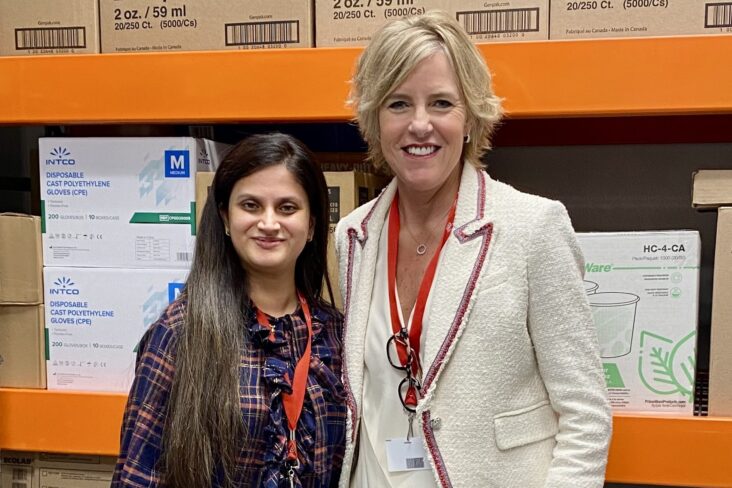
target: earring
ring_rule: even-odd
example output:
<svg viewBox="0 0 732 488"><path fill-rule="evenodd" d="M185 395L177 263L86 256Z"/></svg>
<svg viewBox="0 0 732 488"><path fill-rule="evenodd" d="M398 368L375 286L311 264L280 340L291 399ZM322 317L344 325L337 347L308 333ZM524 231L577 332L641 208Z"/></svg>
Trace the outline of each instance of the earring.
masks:
<svg viewBox="0 0 732 488"><path fill-rule="evenodd" d="M464 136L464 144L466 144L470 143L470 133L468 133L468 134Z"/></svg>
<svg viewBox="0 0 732 488"><path fill-rule="evenodd" d="M226 236L230 236L230 232L228 228L225 228L225 232Z"/></svg>

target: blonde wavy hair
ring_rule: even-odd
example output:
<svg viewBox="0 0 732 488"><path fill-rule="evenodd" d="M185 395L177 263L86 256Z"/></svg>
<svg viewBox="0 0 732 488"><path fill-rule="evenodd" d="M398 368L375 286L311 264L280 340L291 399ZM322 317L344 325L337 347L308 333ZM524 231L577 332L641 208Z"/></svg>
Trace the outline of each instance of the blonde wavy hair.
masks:
<svg viewBox="0 0 732 488"><path fill-rule="evenodd" d="M490 138L502 115L501 100L492 90L491 75L483 58L460 24L445 12L431 11L421 15L393 21L378 30L357 61L348 102L354 109L356 122L362 135L369 147L369 158L376 168L384 168L386 162L381 149L379 119L379 112L388 96L403 82L421 61L440 50L445 52L454 70L466 109L466 121L469 129L470 141L464 145L463 159L476 167L482 167L481 156L491 147Z"/></svg>

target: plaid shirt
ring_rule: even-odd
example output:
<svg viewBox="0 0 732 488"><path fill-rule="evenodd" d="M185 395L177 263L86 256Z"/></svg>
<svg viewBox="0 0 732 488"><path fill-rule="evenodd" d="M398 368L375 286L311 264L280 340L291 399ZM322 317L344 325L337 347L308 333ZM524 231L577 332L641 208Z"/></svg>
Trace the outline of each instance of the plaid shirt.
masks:
<svg viewBox="0 0 732 488"><path fill-rule="evenodd" d="M291 391L290 380L293 376L294 366L304 351L307 339L307 327L299 307L294 314L278 318L268 317L274 333L259 325L253 309L247 325L249 345L241 355L240 372L240 402L243 420L249 439L239 452L236 477L238 486L275 488L286 484L281 472L286 455L287 423L282 402L282 391ZM121 435L121 448L111 487L165 487L161 462L163 429L175 368L175 358L178 338L184 318L186 301L179 297L150 328L140 342L135 377L125 411ZM344 455L346 414L345 393L341 381L342 317L338 312L314 306L312 312L313 339L307 391L296 435L301 468L296 471L295 486L310 488L336 486ZM220 486L220 479L214 479L211 486Z"/></svg>

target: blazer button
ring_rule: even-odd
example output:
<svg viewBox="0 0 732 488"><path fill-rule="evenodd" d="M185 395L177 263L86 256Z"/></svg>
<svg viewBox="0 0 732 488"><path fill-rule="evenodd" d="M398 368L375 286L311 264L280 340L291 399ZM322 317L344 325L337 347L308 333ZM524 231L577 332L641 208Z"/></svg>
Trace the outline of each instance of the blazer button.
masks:
<svg viewBox="0 0 732 488"><path fill-rule="evenodd" d="M430 420L430 424L433 430L439 430L442 424L442 421L440 417L436 417Z"/></svg>

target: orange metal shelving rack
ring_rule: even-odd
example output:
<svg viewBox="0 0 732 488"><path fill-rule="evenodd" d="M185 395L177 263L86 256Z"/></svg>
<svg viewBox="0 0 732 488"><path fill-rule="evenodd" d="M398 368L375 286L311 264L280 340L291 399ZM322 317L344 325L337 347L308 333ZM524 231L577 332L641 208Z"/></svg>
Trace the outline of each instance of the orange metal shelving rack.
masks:
<svg viewBox="0 0 732 488"><path fill-rule="evenodd" d="M616 415L614 419L614 430L606 479L615 482L703 487L732 487L732 468L729 463L729 454L732 450L732 418L659 417ZM120 428L126 395L36 390L0 389L0 449L114 455L118 453Z"/></svg>
<svg viewBox="0 0 732 488"><path fill-rule="evenodd" d="M351 116L345 102L349 87L348 80L360 48L326 48L318 49L20 57L0 58L0 124L159 123L301 121L346 121ZM732 36L701 36L657 39L627 39L486 44L479 46L494 75L497 94L505 98L505 107L512 117L565 117L732 113L732 67L723 53L732 53Z"/></svg>

